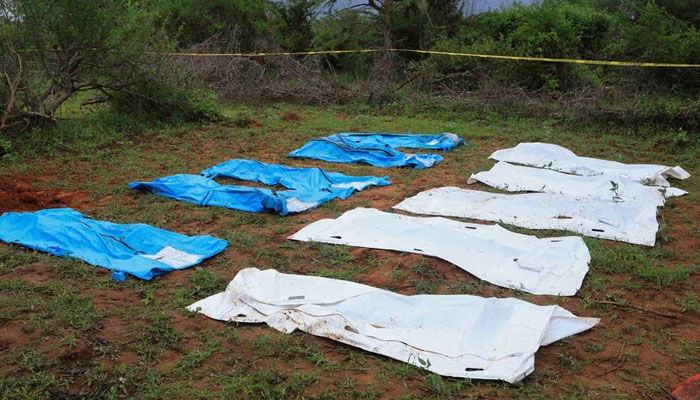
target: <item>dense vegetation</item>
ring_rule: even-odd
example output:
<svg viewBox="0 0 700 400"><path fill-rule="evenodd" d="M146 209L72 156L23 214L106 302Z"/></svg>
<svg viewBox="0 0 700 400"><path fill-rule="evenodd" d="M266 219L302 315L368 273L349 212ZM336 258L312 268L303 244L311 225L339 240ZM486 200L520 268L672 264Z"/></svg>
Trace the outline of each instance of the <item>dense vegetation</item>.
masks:
<svg viewBox="0 0 700 400"><path fill-rule="evenodd" d="M55 129L60 109L78 97L84 106L108 102L110 111L154 124L217 118L215 96L222 100L248 101L277 100L311 103L358 102L400 110L408 104L417 109L451 108L469 115L504 109L510 114L539 112L626 126L634 125L682 130L683 140L700 126L700 69L615 67L509 61L404 53L383 53L261 58L193 58L162 55L174 51L212 52L382 48L426 49L488 54L677 63L700 63L700 9L683 0L548 0L468 17L463 11L469 2L462 0L368 0L346 9L339 8L336 0L214 0L203 2L180 0L145 0L129 2L114 0L1 0L0 5L0 55L4 76L0 99L4 105L0 128L6 138L29 129Z"/></svg>

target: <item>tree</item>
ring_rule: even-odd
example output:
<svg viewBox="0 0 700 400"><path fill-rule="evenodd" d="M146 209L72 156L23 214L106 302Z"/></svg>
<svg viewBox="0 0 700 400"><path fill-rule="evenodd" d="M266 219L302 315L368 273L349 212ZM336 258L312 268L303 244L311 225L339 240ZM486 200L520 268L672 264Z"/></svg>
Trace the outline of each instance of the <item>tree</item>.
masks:
<svg viewBox="0 0 700 400"><path fill-rule="evenodd" d="M657 4L664 9L670 14L681 20L687 21L693 24L696 28L700 28L700 9L698 6L697 2L685 0L658 0Z"/></svg>
<svg viewBox="0 0 700 400"><path fill-rule="evenodd" d="M186 48L206 41L215 36L245 51L253 51L259 40L269 37L269 14L276 4L269 0L211 0L203 1L181 0L148 0L149 6L158 17L157 24L162 27L168 37L177 42L179 48Z"/></svg>
<svg viewBox="0 0 700 400"><path fill-rule="evenodd" d="M440 36L446 33L450 34L455 32L461 18L465 0L363 0L343 9L364 9L375 15L383 38L384 58L387 66L391 66L391 54L390 50L398 44L403 47L412 48L420 48L427 47ZM338 5L341 0L321 0L318 4L327 6L329 10Z"/></svg>
<svg viewBox="0 0 700 400"><path fill-rule="evenodd" d="M56 110L77 92L91 90L126 89L130 78L138 67L138 61L143 59L153 36L145 27L146 13L130 4L117 0L18 0L0 2L0 25L2 29L4 88L6 102L0 128L5 129L22 121L27 124L39 121L54 121Z"/></svg>
<svg viewBox="0 0 700 400"><path fill-rule="evenodd" d="M697 2L685 0L656 0L651 3L656 6L664 10L678 19L692 23L696 28L700 28L700 9ZM620 12L629 14L633 13L649 4L650 0L594 0L594 3L598 6L614 12Z"/></svg>
<svg viewBox="0 0 700 400"><path fill-rule="evenodd" d="M392 14L400 7L406 5L416 0L366 0L346 8L351 8L355 9L362 8L371 10L377 14L379 23L383 37L383 47L385 51L383 59L389 69L391 65L391 55L390 51L393 47L392 22ZM337 5L340 0L320 0L319 5L325 5L330 9Z"/></svg>
<svg viewBox="0 0 700 400"><path fill-rule="evenodd" d="M142 3L113 0L0 0L0 59L3 82L0 88L0 98L3 102L0 131L20 126L31 127L49 122L55 124L57 110L78 92L90 91L96 95L95 101L110 101L122 111L138 111L142 116L152 111L158 113L160 119L191 119L203 115L196 109L204 105L197 93L187 87L184 80L179 79L172 62L165 62L164 52L170 48L168 40L155 28L154 19L149 7Z"/></svg>
<svg viewBox="0 0 700 400"><path fill-rule="evenodd" d="M405 5L393 18L393 33L395 45L402 48L423 49L431 47L433 43L444 37L452 37L457 31L463 17L462 10L463 2L459 0L417 0Z"/></svg>
<svg viewBox="0 0 700 400"><path fill-rule="evenodd" d="M315 3L313 0L290 0L284 3L274 3L273 8L274 14L273 24L275 25L276 41L285 50L298 52L308 50L313 39L313 35L311 23L314 17Z"/></svg>

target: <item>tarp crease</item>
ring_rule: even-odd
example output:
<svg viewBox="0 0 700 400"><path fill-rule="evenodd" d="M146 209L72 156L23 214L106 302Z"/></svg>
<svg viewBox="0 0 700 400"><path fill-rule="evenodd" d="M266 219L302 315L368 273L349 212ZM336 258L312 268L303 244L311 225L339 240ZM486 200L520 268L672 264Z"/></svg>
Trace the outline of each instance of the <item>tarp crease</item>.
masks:
<svg viewBox="0 0 700 400"><path fill-rule="evenodd" d="M358 283L318 277L282 274L274 270L261 270L249 268L239 272L225 291L192 304L187 308L219 320L252 323L265 323L281 332L290 333L297 329L319 336L328 338L414 365L442 375L478 379L496 379L513 383L521 380L534 370L534 355L539 347L592 328L599 319L578 317L558 306L538 306L515 298L500 299L463 295L426 295L406 296Z"/></svg>

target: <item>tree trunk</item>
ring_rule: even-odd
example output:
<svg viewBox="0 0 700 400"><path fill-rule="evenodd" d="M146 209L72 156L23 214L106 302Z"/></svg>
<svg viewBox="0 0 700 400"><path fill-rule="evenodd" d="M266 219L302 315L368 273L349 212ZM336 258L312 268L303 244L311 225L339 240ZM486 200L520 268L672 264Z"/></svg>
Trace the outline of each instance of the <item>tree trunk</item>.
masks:
<svg viewBox="0 0 700 400"><path fill-rule="evenodd" d="M383 29L384 48L383 67L387 69L387 73L392 67L392 54L391 50L393 47L393 37L391 27L393 6L394 0L384 0L381 14Z"/></svg>
<svg viewBox="0 0 700 400"><path fill-rule="evenodd" d="M70 84L66 87L60 88L54 101L47 105L44 111L47 116L53 117L56 112L60 106L74 94L74 88Z"/></svg>

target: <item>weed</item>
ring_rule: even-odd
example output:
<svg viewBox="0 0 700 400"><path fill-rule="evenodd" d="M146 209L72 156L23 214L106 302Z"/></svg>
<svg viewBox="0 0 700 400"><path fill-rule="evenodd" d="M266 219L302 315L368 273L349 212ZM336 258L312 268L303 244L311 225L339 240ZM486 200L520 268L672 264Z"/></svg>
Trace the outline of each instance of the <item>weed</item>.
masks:
<svg viewBox="0 0 700 400"><path fill-rule="evenodd" d="M428 374L425 378L424 383L427 389L431 392L438 394L446 394L448 390L447 386L440 375L434 374Z"/></svg>
<svg viewBox="0 0 700 400"><path fill-rule="evenodd" d="M197 267L194 274L190 276L189 280L194 286L191 294L196 298L200 298L207 297L222 290L227 282L224 278L215 274L208 269Z"/></svg>
<svg viewBox="0 0 700 400"><path fill-rule="evenodd" d="M696 294L691 292L687 292L684 297L679 298L676 300L677 304L681 307L682 312L700 312L700 299L698 299Z"/></svg>
<svg viewBox="0 0 700 400"><path fill-rule="evenodd" d="M564 352L557 353L558 361L559 365L572 371L576 372L580 370L581 366L581 362L574 356L568 353Z"/></svg>

